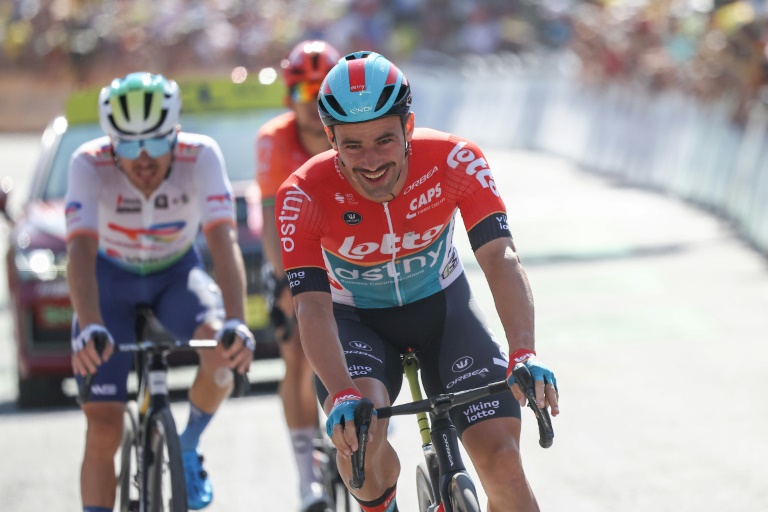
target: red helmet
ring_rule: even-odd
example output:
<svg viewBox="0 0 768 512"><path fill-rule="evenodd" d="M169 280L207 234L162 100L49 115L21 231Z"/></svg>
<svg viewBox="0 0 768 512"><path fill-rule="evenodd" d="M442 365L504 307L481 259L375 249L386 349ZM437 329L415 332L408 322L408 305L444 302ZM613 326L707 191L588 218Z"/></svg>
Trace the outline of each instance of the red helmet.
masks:
<svg viewBox="0 0 768 512"><path fill-rule="evenodd" d="M338 51L330 44L321 40L306 40L295 46L287 58L281 62L285 84L290 88L301 82L308 81L321 83L325 76L341 57Z"/></svg>

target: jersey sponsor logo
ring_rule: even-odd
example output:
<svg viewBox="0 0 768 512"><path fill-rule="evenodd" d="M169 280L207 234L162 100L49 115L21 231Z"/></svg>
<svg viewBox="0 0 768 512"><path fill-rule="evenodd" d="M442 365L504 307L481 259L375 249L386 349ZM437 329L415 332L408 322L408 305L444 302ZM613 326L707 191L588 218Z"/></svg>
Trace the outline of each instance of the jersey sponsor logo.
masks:
<svg viewBox="0 0 768 512"><path fill-rule="evenodd" d="M424 183L438 171L438 167L434 166L431 170L414 182L404 189L403 195L407 195L409 193L414 189Z"/></svg>
<svg viewBox="0 0 768 512"><path fill-rule="evenodd" d="M509 230L507 215L506 214L503 214L495 216L495 220L498 222L500 229L505 230Z"/></svg>
<svg viewBox="0 0 768 512"><path fill-rule="evenodd" d="M346 211L348 212L344 212L343 217L344 222L349 225L355 225L359 224L362 220L362 215L356 212L350 211Z"/></svg>
<svg viewBox="0 0 768 512"><path fill-rule="evenodd" d="M499 198L499 193L496 188L491 171L485 159L477 157L471 149L463 149L467 142L462 141L457 144L448 155L447 162L450 167L456 169L461 164L467 164L465 170L467 174L476 178L483 188L489 188Z"/></svg>
<svg viewBox="0 0 768 512"><path fill-rule="evenodd" d="M333 269L335 277L342 281L353 282L359 282L360 280L372 282L380 281L387 277L401 281L418 273L423 272L426 267L430 268L435 266L440 259L443 244L442 240L435 251L427 251L426 255L422 254L401 258L396 264L390 261L377 266L365 267L365 271L358 267L354 268L345 268L337 267ZM402 271L398 270L398 265Z"/></svg>
<svg viewBox="0 0 768 512"><path fill-rule="evenodd" d="M447 279L450 274L458 267L459 261L458 253L455 247L452 247L450 255L446 264L441 273L441 277L443 280Z"/></svg>
<svg viewBox="0 0 768 512"><path fill-rule="evenodd" d="M298 186L294 184L291 189L287 191L282 204L279 218L280 226L281 242L283 251L288 252L292 252L295 247L295 242L291 237L295 234L296 228L294 222L298 219L301 207L305 199L311 202L311 197Z"/></svg>
<svg viewBox="0 0 768 512"><path fill-rule="evenodd" d="M166 194L161 194L156 197L155 202L155 207L159 209L167 209L169 204L168 197Z"/></svg>
<svg viewBox="0 0 768 512"><path fill-rule="evenodd" d="M438 201L434 204L430 204L433 200L441 197L441 185L439 182L436 186L419 195L419 197L413 199L409 204L410 211L406 215L406 219L413 219L417 214L421 213L442 202L443 201Z"/></svg>
<svg viewBox="0 0 768 512"><path fill-rule="evenodd" d="M473 364L474 360L471 356L465 356L460 358L455 362L454 362L452 366L452 370L456 373L460 373L464 372L470 368Z"/></svg>
<svg viewBox="0 0 768 512"><path fill-rule="evenodd" d="M382 360L376 356L368 352L357 350L345 350L344 353L345 355L348 354L362 355L363 356L368 357L382 364L384 364Z"/></svg>
<svg viewBox="0 0 768 512"><path fill-rule="evenodd" d="M82 209L82 204L79 202L73 201L68 203L65 207L65 216L67 221L71 221L78 212Z"/></svg>
<svg viewBox="0 0 768 512"><path fill-rule="evenodd" d="M348 368L348 372L350 377L363 376L368 375L372 373L372 367L368 366L357 365L353 365Z"/></svg>
<svg viewBox="0 0 768 512"><path fill-rule="evenodd" d="M446 388L449 389L451 388L459 382L475 376L484 374L489 372L488 368L483 368L477 369L471 372L460 376L447 384Z"/></svg>
<svg viewBox="0 0 768 512"><path fill-rule="evenodd" d="M142 204L140 199L136 198L126 198L120 193L117 198L116 213L136 213L141 211Z"/></svg>
<svg viewBox="0 0 768 512"><path fill-rule="evenodd" d="M389 255L396 254L402 249L409 250L422 248L428 246L440 233L445 225L442 224L431 228L421 234L411 231L400 237L390 233L385 233L380 244L375 242L365 242L356 244L354 236L346 237L343 243L339 249L339 254L354 260L361 260L366 256L377 251L382 254Z"/></svg>
<svg viewBox="0 0 768 512"><path fill-rule="evenodd" d="M349 193L343 194L338 192L334 195L334 199L340 204L349 204L354 205L359 203L355 199L353 194Z"/></svg>
<svg viewBox="0 0 768 512"><path fill-rule="evenodd" d="M108 396L113 396L117 394L117 386L114 384L93 384L91 387L91 393L95 395Z"/></svg>
<svg viewBox="0 0 768 512"><path fill-rule="evenodd" d="M470 405L463 412L468 423L472 423L478 420L493 416L495 415L500 406L499 400L492 400L490 401L484 401Z"/></svg>
<svg viewBox="0 0 768 512"><path fill-rule="evenodd" d="M225 194L210 195L206 197L206 202L214 202L223 204L232 203L232 195L229 193L223 193Z"/></svg>
<svg viewBox="0 0 768 512"><path fill-rule="evenodd" d="M289 281L290 289L300 285L302 280L306 277L306 273L303 271L286 271L286 275Z"/></svg>
<svg viewBox="0 0 768 512"><path fill-rule="evenodd" d="M122 234L129 239L133 241L139 240L140 237L147 237L155 241L167 243L174 241L187 223L183 221L154 224L148 228L131 228L112 223L108 223L108 228L114 231Z"/></svg>
<svg viewBox="0 0 768 512"><path fill-rule="evenodd" d="M369 345L363 342L357 341L350 341L349 346L355 349L363 350L369 352L373 350Z"/></svg>

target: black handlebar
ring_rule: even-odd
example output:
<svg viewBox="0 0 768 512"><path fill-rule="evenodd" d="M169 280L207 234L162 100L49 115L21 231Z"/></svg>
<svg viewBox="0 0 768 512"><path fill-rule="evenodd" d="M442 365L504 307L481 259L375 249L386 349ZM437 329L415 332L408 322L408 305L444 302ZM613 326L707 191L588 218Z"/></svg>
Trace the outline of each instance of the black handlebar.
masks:
<svg viewBox="0 0 768 512"><path fill-rule="evenodd" d="M540 408L537 403L534 388L534 382L529 370L523 363L518 363L513 370L514 377L526 397L529 406L533 411L537 420L539 431L539 443L542 448L547 448L551 447L553 443L554 433L550 416L546 408Z"/></svg>
<svg viewBox="0 0 768 512"><path fill-rule="evenodd" d="M250 385L247 374L238 372L236 369L233 369L234 382L231 396L234 398L244 397L249 391ZM234 343L235 335L235 331L228 328L222 335L222 339L221 341L224 348L229 348Z"/></svg>
<svg viewBox="0 0 768 512"><path fill-rule="evenodd" d="M83 379L83 383L79 391L77 399L77 403L82 406L90 400L92 383L96 373L88 373ZM92 336L95 349L100 358L109 340L108 339L106 333L97 331Z"/></svg>
<svg viewBox="0 0 768 512"><path fill-rule="evenodd" d="M423 412L434 412L437 408L451 407L468 403L476 399L510 390L507 381L497 381L485 386L458 392L439 395L414 402L393 406L375 408L377 419L384 419L399 415L417 414ZM359 447L357 451L352 453L352 476L349 483L353 489L361 488L365 479L364 465L365 453L368 437L368 431L373 411L373 405L369 399L363 398L358 402L355 412L355 425L357 430ZM539 443L542 448L550 448L553 443L554 433L549 413L546 408L540 408L535 400L534 382L529 370L524 364L520 363L513 370L513 374L525 395L529 406L533 411L537 420L539 431Z"/></svg>

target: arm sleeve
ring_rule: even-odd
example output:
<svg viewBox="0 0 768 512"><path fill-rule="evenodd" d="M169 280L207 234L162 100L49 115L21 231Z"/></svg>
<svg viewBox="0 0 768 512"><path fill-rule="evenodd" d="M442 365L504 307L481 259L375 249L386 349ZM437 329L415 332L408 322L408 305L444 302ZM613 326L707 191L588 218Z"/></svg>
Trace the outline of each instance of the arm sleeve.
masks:
<svg viewBox="0 0 768 512"><path fill-rule="evenodd" d="M83 235L98 237L98 229L99 191L101 187L101 176L89 160L86 153L76 151L70 162L68 177L68 185L65 200L66 234L67 241L74 236Z"/></svg>
<svg viewBox="0 0 768 512"><path fill-rule="evenodd" d="M473 251L490 241L502 237L512 237L508 225L505 205L498 191L490 168L481 150L473 142L457 139L447 161L448 165L449 184L457 198L457 202L465 224Z"/></svg>
<svg viewBox="0 0 768 512"><path fill-rule="evenodd" d="M279 189L276 198L276 225L281 246L283 265L294 295L307 291L322 291L331 292L321 245L323 219L321 206L317 197L313 197L306 189L307 187L295 176L291 176Z"/></svg>
<svg viewBox="0 0 768 512"><path fill-rule="evenodd" d="M226 169L222 154L218 145L212 141L209 145L202 147L195 166L197 195L201 213L201 221L204 232L214 226L224 222L235 225L235 211L234 198L231 185L226 173Z"/></svg>

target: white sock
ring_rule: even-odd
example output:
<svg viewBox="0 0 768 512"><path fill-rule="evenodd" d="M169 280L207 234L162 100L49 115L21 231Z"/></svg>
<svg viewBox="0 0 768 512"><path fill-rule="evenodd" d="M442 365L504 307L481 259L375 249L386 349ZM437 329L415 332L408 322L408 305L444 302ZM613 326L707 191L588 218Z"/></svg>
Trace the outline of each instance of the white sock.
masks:
<svg viewBox="0 0 768 512"><path fill-rule="evenodd" d="M293 450L299 477L299 487L301 496L304 496L311 492L311 484L319 480L314 468L313 441L316 431L316 427L307 427L296 429L289 429Z"/></svg>

